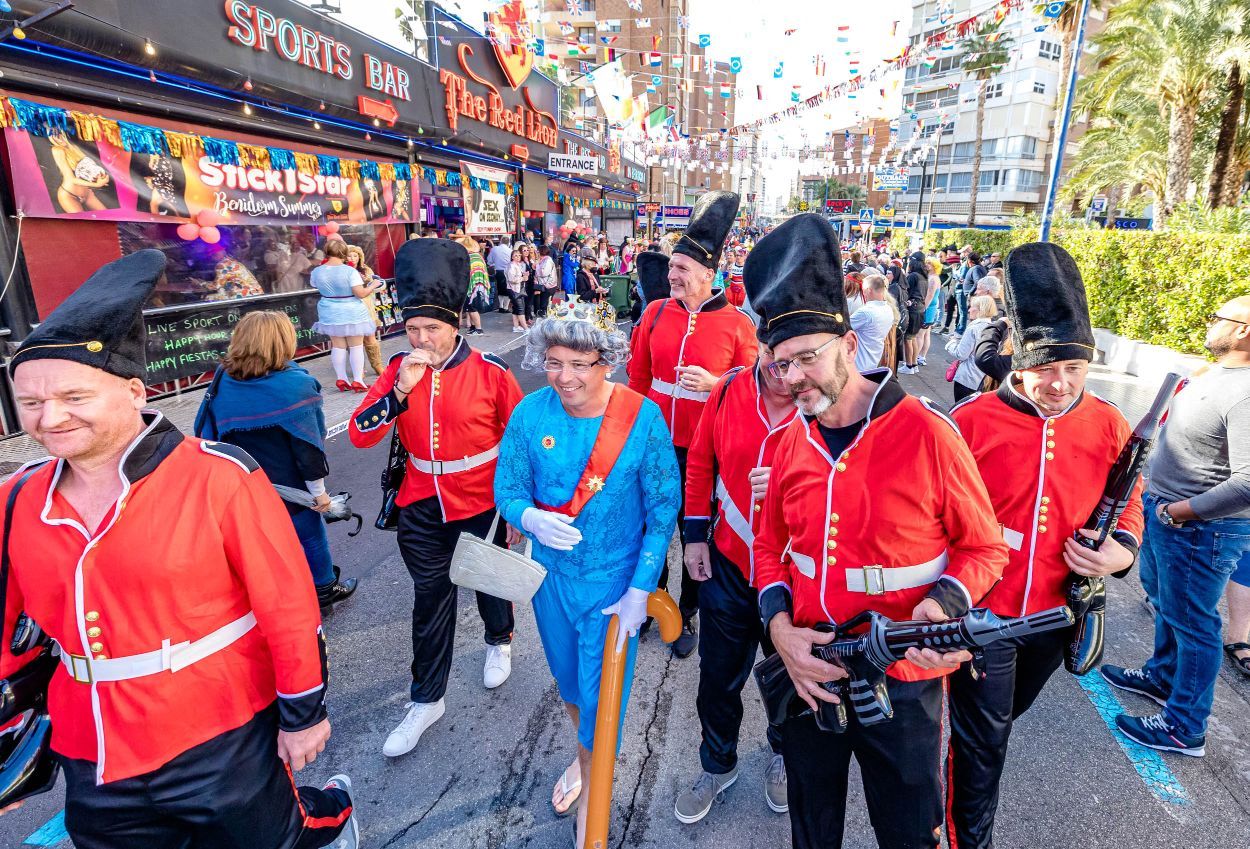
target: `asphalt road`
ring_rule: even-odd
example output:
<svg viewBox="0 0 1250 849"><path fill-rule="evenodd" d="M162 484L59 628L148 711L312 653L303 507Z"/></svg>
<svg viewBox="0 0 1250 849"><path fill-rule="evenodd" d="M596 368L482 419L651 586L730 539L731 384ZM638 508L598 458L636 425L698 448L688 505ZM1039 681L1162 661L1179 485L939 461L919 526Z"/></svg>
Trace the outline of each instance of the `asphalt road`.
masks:
<svg viewBox="0 0 1250 849"><path fill-rule="evenodd" d="M529 607L518 609L512 679L493 692L481 684L482 628L473 600L462 594L447 714L408 756L390 760L381 754L382 741L403 714L407 688L411 586L392 535L370 528L351 540L342 524L329 531L338 565L362 580L359 592L325 619L330 648L333 737L321 758L298 776L301 783L318 783L339 770L352 775L365 847L443 847L563 849L571 844L569 823L554 816L549 803L552 785L575 754L574 736L545 663ZM1083 686L1066 672L1056 674L1033 710L1016 723L995 836L999 847L1132 847L1136 849L1241 849L1250 843L1250 687L1226 666L1220 678L1205 760L1153 755L1110 733L1106 723L1121 707L1138 714L1153 712L1153 702L1112 693L1095 678ZM760 849L790 846L788 819L769 812L762 795L763 771L768 759L758 695L748 684L739 781L701 824L683 826L672 815L673 799L698 776L697 659L676 660L653 632L641 645L615 786L611 846L669 849L695 845ZM1135 665L1146 657L1151 643L1151 620L1135 577L1110 586L1108 661ZM359 451L341 434L330 439L331 491L350 490L356 507L371 521L379 503L378 478L387 448ZM0 820L0 846L17 846L43 828L54 846L60 789ZM853 782L846 847L874 846L860 793ZM540 385L541 375L517 372L527 392ZM933 377L903 380L912 391L925 392ZM944 363L930 366L939 387ZM503 355L517 369L520 351Z"/></svg>

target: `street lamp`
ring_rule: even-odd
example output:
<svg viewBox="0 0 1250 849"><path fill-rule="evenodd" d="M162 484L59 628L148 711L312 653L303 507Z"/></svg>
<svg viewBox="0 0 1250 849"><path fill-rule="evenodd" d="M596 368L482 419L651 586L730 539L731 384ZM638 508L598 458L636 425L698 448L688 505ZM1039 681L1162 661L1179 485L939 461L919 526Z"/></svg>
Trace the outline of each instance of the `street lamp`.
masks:
<svg viewBox="0 0 1250 849"><path fill-rule="evenodd" d="M317 0L317 2L311 4L309 8L314 11L318 11L327 14L337 14L341 13L341 9L338 0Z"/></svg>

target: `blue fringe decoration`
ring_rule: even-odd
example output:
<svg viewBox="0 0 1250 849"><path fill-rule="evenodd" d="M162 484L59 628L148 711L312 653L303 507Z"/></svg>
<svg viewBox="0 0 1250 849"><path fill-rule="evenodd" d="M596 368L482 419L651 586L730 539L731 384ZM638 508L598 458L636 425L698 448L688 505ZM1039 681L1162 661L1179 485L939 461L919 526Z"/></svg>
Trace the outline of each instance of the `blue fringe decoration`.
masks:
<svg viewBox="0 0 1250 849"><path fill-rule="evenodd" d="M205 136L203 140L206 156L212 162L219 165L239 165L239 157L237 143Z"/></svg>
<svg viewBox="0 0 1250 849"><path fill-rule="evenodd" d="M340 176L339 158L335 157L318 154L317 158L319 162L320 173L325 176L331 176L336 177Z"/></svg>
<svg viewBox="0 0 1250 849"><path fill-rule="evenodd" d="M285 149L270 147L267 149L269 153L271 168L278 171L293 170L297 168L295 158L292 152Z"/></svg>

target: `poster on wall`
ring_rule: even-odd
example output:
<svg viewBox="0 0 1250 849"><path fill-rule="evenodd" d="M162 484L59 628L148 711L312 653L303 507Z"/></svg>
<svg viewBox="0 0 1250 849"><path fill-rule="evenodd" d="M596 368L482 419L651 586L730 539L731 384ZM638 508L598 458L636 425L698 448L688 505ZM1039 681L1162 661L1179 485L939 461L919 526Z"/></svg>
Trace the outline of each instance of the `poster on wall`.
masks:
<svg viewBox="0 0 1250 849"><path fill-rule="evenodd" d="M461 163L462 190L464 203L465 232L471 235L497 236L514 234L517 230L518 198L510 183L513 173L508 171L469 163Z"/></svg>
<svg viewBox="0 0 1250 849"><path fill-rule="evenodd" d="M203 209L215 211L226 225L267 224L312 225L335 221L347 223L402 223L416 220L415 180L308 174L298 170L217 164L197 150L179 158L168 153L130 153L102 136L92 142L62 131L40 136L9 127L3 131L11 160L16 205L26 216L140 222L193 218Z"/></svg>

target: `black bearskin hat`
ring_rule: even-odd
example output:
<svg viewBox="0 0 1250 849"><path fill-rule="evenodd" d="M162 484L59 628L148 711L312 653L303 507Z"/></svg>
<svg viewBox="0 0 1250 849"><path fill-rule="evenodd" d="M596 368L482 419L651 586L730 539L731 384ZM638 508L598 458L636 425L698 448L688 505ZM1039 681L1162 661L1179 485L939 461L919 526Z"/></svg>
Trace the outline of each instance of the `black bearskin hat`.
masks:
<svg viewBox="0 0 1250 849"><path fill-rule="evenodd" d="M718 266L723 246L736 218L740 202L739 194L725 191L712 191L701 196L694 206L688 226L674 248L672 253L687 255L707 268L714 269Z"/></svg>
<svg viewBox="0 0 1250 849"><path fill-rule="evenodd" d="M1095 350L1084 285L1074 260L1064 249L1053 243L1034 242L1017 247L1008 254L1004 287L1004 296L1013 334L1012 368L1019 370L1038 367L1052 362L1075 359L1093 360Z"/></svg>
<svg viewBox="0 0 1250 849"><path fill-rule="evenodd" d="M760 315L761 341L772 347L789 338L814 333L845 334L850 328L850 313L845 296L839 237L822 215L807 213L794 216L763 237L748 255L744 270L744 283L752 309Z"/></svg>
<svg viewBox="0 0 1250 849"><path fill-rule="evenodd" d="M394 265L397 294L403 318L423 317L437 319L459 328L460 313L470 283L470 258L467 250L457 242L441 239L416 239L404 243L396 253Z"/></svg>

